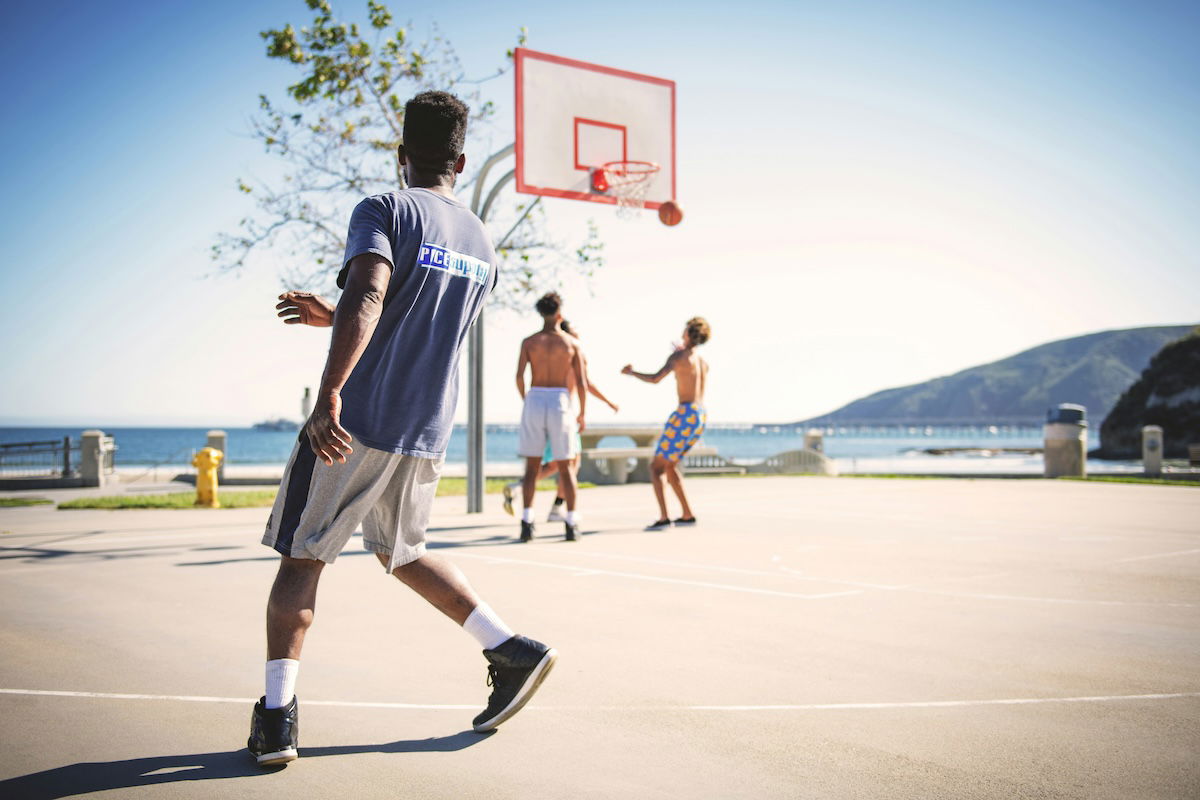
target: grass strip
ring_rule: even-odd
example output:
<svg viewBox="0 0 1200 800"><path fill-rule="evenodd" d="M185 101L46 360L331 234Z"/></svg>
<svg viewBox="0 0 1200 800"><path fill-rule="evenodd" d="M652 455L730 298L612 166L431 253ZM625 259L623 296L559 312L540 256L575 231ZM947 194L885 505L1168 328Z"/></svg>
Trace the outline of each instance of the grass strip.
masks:
<svg viewBox="0 0 1200 800"><path fill-rule="evenodd" d="M1136 484L1178 486L1200 487L1200 480L1186 480L1163 478L1151 478L1136 476L1088 476L1083 478L1077 477L1065 477L1061 479L1087 482Z"/></svg>
<svg viewBox="0 0 1200 800"><path fill-rule="evenodd" d="M58 504L58 508L64 510L93 509L111 510L132 509L195 509L195 492L180 492L166 494L135 494L79 498ZM251 508L270 507L276 498L277 489L246 491L219 491L219 497L222 508ZM466 496L466 478L450 477L441 480L438 487L437 496ZM488 494L498 494L509 481L502 478L488 478L485 489ZM553 479L539 481L538 489L542 491L554 491L556 485ZM596 484L581 482L579 488L592 488ZM46 504L52 501L43 500Z"/></svg>
<svg viewBox="0 0 1200 800"><path fill-rule="evenodd" d="M0 498L0 508L13 507L22 507L44 505L52 504L52 501L46 498L38 497L11 497L7 498Z"/></svg>
<svg viewBox="0 0 1200 800"><path fill-rule="evenodd" d="M94 509L118 510L123 509L190 509L195 507L196 494L192 491L166 494L138 494L79 498L58 504L60 510ZM273 504L277 490L237 491L220 492L219 497L222 508L251 508L268 507Z"/></svg>

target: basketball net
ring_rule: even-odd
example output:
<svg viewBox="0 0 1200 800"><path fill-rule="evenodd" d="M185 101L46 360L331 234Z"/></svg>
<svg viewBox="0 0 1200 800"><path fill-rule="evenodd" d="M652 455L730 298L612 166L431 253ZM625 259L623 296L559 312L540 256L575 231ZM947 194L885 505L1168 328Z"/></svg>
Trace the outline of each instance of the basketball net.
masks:
<svg viewBox="0 0 1200 800"><path fill-rule="evenodd" d="M659 165L652 162L638 161L616 161L606 163L600 168L606 180L609 194L616 198L618 218L628 219L635 217L638 211L644 207L645 198L660 169Z"/></svg>

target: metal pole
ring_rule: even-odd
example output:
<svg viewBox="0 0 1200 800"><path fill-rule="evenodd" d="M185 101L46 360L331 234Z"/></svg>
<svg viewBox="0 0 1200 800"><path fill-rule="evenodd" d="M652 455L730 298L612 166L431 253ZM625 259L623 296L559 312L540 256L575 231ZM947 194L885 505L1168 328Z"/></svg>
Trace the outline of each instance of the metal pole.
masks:
<svg viewBox="0 0 1200 800"><path fill-rule="evenodd" d="M65 436L63 443L63 471L62 476L65 478L69 477L71 473L71 440L70 436Z"/></svg>
<svg viewBox="0 0 1200 800"><path fill-rule="evenodd" d="M467 513L482 513L485 482L486 453L483 402L483 387L484 315L482 309L468 334L468 388ZM476 178L472 195L471 210L485 222L488 211L500 188L512 178L511 172L492 189L482 209L480 205L487 174L493 166L514 152L514 145L510 144L494 154L485 162Z"/></svg>
<svg viewBox="0 0 1200 800"><path fill-rule="evenodd" d="M484 313L482 309L469 333L468 404L468 472L467 479L468 513L479 513L483 511L486 456L485 429L483 415Z"/></svg>

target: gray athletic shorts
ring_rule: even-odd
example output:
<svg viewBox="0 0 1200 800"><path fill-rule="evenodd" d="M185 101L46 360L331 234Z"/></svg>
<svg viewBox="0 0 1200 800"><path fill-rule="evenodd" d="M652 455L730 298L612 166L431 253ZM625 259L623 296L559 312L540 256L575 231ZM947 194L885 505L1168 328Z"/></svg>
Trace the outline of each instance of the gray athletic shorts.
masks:
<svg viewBox="0 0 1200 800"><path fill-rule="evenodd" d="M430 459L375 450L355 441L345 464L324 465L311 450L307 436L302 432L286 469L262 542L285 556L332 563L361 524L364 549L388 557L388 571L421 558L425 551L425 535L444 459Z"/></svg>
<svg viewBox="0 0 1200 800"><path fill-rule="evenodd" d="M566 388L532 387L526 394L519 433L518 456L542 458L548 442L553 461L566 460L575 456L575 420L572 411L569 393Z"/></svg>

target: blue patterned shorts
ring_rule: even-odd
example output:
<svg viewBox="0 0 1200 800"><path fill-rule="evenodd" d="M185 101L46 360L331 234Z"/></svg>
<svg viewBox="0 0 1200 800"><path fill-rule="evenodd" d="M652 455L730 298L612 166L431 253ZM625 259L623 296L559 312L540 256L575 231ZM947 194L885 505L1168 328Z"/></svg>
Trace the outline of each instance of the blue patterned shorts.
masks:
<svg viewBox="0 0 1200 800"><path fill-rule="evenodd" d="M682 403L671 415L665 425L657 446L656 455L677 463L700 439L706 425L706 412L704 408L692 403Z"/></svg>

